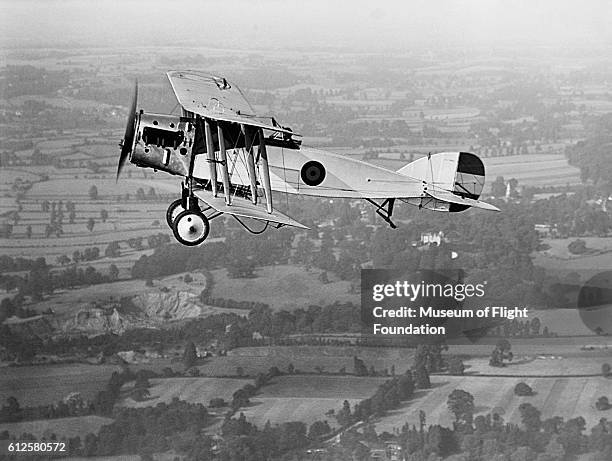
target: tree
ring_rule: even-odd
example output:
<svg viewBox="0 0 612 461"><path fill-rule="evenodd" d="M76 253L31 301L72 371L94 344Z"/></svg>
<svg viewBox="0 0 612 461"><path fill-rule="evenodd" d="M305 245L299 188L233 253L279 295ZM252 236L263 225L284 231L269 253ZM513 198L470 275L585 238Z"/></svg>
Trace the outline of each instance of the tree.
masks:
<svg viewBox="0 0 612 461"><path fill-rule="evenodd" d="M608 397L604 396L600 396L595 405L596 409L600 411L604 411L610 409L611 407Z"/></svg>
<svg viewBox="0 0 612 461"><path fill-rule="evenodd" d="M310 427L308 433L308 439L315 440L322 436L331 432L331 429L327 421L315 421Z"/></svg>
<svg viewBox="0 0 612 461"><path fill-rule="evenodd" d="M540 319L538 317L534 317L531 321L530 324L531 332L533 336L539 336L540 333L541 323Z"/></svg>
<svg viewBox="0 0 612 461"><path fill-rule="evenodd" d="M86 226L89 231L92 232L95 225L95 221L93 218L89 218Z"/></svg>
<svg viewBox="0 0 612 461"><path fill-rule="evenodd" d="M471 425L473 421L473 415L475 410L474 399L473 395L461 389L454 389L448 397L447 401L447 405L450 411L454 414L456 423Z"/></svg>
<svg viewBox="0 0 612 461"><path fill-rule="evenodd" d="M510 361L513 359L513 355L511 351L511 346L510 342L506 339L500 339L497 344L495 349L492 352L489 363L490 366L499 367L505 366L504 361L506 359Z"/></svg>
<svg viewBox="0 0 612 461"><path fill-rule="evenodd" d="M92 185L89 190L88 194L90 199L93 200L97 200L98 198L98 190L96 186L94 185Z"/></svg>
<svg viewBox="0 0 612 461"><path fill-rule="evenodd" d="M420 389L427 389L431 387L431 384L429 374L425 366L422 365L415 369L415 376L416 386Z"/></svg>
<svg viewBox="0 0 612 461"><path fill-rule="evenodd" d="M22 411L18 401L16 398L11 396L6 399L6 404L2 407L1 411L2 415L6 415L6 420L10 422L15 421L19 421L21 418L21 413Z"/></svg>
<svg viewBox="0 0 612 461"><path fill-rule="evenodd" d="M360 359L356 356L353 357L354 363L354 371L355 375L360 376L367 376L368 374L368 370L363 360Z"/></svg>
<svg viewBox="0 0 612 461"><path fill-rule="evenodd" d="M458 357L454 357L450 359L449 364L449 373L452 375L463 375L465 370L465 366L462 360Z"/></svg>
<svg viewBox="0 0 612 461"><path fill-rule="evenodd" d="M183 363L186 371L187 370L195 365L197 361L197 353L195 345L192 341L187 343L183 356Z"/></svg>
<svg viewBox="0 0 612 461"><path fill-rule="evenodd" d="M70 259L67 255L63 254L58 257L57 258L57 263L62 266L64 266L70 263Z"/></svg>
<svg viewBox="0 0 612 461"><path fill-rule="evenodd" d="M529 403L524 403L519 406L519 411L521 416L521 420L525 428L528 433L537 433L540 429L541 425L541 421L540 416L541 412L539 410Z"/></svg>
<svg viewBox="0 0 612 461"><path fill-rule="evenodd" d="M586 242L581 239L577 239L573 241L568 245L568 251L573 254L580 255L578 254L583 254L587 251Z"/></svg>
<svg viewBox="0 0 612 461"><path fill-rule="evenodd" d="M504 197L506 193L506 184L504 180L503 176L497 176L497 177L493 183L491 183L491 194L495 197Z"/></svg>
<svg viewBox="0 0 612 461"><path fill-rule="evenodd" d="M512 453L510 457L510 461L535 461L537 455L531 447L527 446L518 446Z"/></svg>
<svg viewBox="0 0 612 461"><path fill-rule="evenodd" d="M108 217L108 211L106 209L102 209L100 212L100 215L102 222L106 222L106 221Z"/></svg>
<svg viewBox="0 0 612 461"><path fill-rule="evenodd" d="M412 372L408 369L405 374L401 375L398 379L398 386L397 384L398 392L398 396L400 401L406 400L412 397L415 387L412 376Z"/></svg>
<svg viewBox="0 0 612 461"><path fill-rule="evenodd" d="M119 272L118 268L115 264L111 264L109 267L109 278L112 280L117 280L119 277Z"/></svg>
<svg viewBox="0 0 612 461"><path fill-rule="evenodd" d="M515 395L520 396L532 396L534 393L532 388L524 382L520 382L515 385L514 391Z"/></svg>
<svg viewBox="0 0 612 461"><path fill-rule="evenodd" d="M209 407L213 408L217 408L226 406L227 405L224 399L222 398L212 398L209 403Z"/></svg>
<svg viewBox="0 0 612 461"><path fill-rule="evenodd" d="M337 413L336 418L338 422L341 426L348 426L351 422L351 412L350 403L346 400L344 400L342 409Z"/></svg>
<svg viewBox="0 0 612 461"><path fill-rule="evenodd" d="M114 241L109 243L105 250L105 256L111 258L115 258L119 256L120 254L120 246L118 241Z"/></svg>
<svg viewBox="0 0 612 461"><path fill-rule="evenodd" d="M578 454L584 451L587 442L587 438L583 433L586 427L586 422L583 417L576 417L565 422L559 432L558 440L563 446L567 454Z"/></svg>
<svg viewBox="0 0 612 461"><path fill-rule="evenodd" d="M612 374L612 368L610 364L608 363L604 363L601 368L602 372L602 375L605 377L610 377Z"/></svg>

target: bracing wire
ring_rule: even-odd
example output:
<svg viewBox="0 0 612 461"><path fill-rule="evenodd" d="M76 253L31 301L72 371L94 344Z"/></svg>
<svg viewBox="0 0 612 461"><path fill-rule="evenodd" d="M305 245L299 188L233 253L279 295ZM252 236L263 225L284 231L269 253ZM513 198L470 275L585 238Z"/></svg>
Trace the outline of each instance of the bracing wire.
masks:
<svg viewBox="0 0 612 461"><path fill-rule="evenodd" d="M242 226L245 229L250 233L254 235L259 235L266 231L270 223L269 221L266 221L264 228L259 231L255 231L247 226L242 220L235 215L232 215Z"/></svg>

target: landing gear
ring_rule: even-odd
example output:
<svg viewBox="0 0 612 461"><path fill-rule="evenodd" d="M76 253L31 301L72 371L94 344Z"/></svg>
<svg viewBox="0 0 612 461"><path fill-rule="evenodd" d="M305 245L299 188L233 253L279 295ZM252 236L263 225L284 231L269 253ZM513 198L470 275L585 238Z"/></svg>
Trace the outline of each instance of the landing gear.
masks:
<svg viewBox="0 0 612 461"><path fill-rule="evenodd" d="M167 223L172 230L175 238L180 243L187 246L195 246L203 243L209 234L210 226L209 222L224 213L215 210L210 206L200 207L199 200L193 192L193 178L189 178L183 185L181 198L176 200L169 205L166 214L166 219Z"/></svg>
<svg viewBox="0 0 612 461"><path fill-rule="evenodd" d="M386 222L387 222L392 229L398 228L392 220L393 210L395 199L391 198L386 199L380 204L368 198L364 199L373 205L378 209L375 210L378 215Z"/></svg>
<svg viewBox="0 0 612 461"><path fill-rule="evenodd" d="M183 199L177 199L169 205L166 214L166 220L168 225L172 230L173 224L179 214L186 210L183 206Z"/></svg>
<svg viewBox="0 0 612 461"><path fill-rule="evenodd" d="M209 222L205 215L198 210L184 210L177 215L173 222L172 228L175 238L182 244L188 246L195 246L201 244L205 240L208 235L210 227Z"/></svg>

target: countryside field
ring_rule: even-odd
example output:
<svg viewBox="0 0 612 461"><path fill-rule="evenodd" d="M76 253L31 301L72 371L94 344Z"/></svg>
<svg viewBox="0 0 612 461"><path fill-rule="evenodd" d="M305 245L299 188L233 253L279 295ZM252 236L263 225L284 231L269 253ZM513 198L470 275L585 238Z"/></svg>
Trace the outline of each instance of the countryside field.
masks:
<svg viewBox="0 0 612 461"><path fill-rule="evenodd" d="M549 330L561 336L592 336L595 341L600 340L594 334L581 320L579 311L576 307L575 309L555 309L533 310L529 310L529 318L531 319L536 317L540 319L542 325L548 326ZM591 341L587 338L583 338L583 342L588 343ZM612 345L612 337L608 340Z"/></svg>
<svg viewBox="0 0 612 461"><path fill-rule="evenodd" d="M303 267L292 265L265 266L256 270L257 278L245 279L229 279L225 270L212 270L215 282L212 296L232 299L267 303L274 309L292 310L299 307L305 308L311 305L327 305L334 301L343 302L349 301L359 303L359 294L349 293L350 282L340 281L324 284L318 278L319 270L306 271Z"/></svg>
<svg viewBox="0 0 612 461"><path fill-rule="evenodd" d="M612 269L612 238L608 237L583 237L588 251L584 254L580 255L571 254L568 249L568 245L576 238L562 239L543 239L543 243L551 247L545 250L534 253L534 265L542 267L548 272L562 277L572 272L580 274L582 282L599 272Z"/></svg>
<svg viewBox="0 0 612 461"><path fill-rule="evenodd" d="M55 434L58 440L64 437L71 437L80 436L82 441L88 433L97 434L101 427L109 424L113 421L112 419L94 415L86 416L30 421L15 423L0 423L0 432L8 431L11 436L18 437L25 433L34 435L39 440L44 437L48 440L51 434Z"/></svg>
<svg viewBox="0 0 612 461"><path fill-rule="evenodd" d="M68 365L46 365L22 367L0 367L0 402L4 402L10 396L16 397L21 406L29 406L44 405L56 402L63 399L72 392L79 392L84 400L92 400L99 391L103 390L113 371L120 371L120 367L111 365L96 365L70 364Z"/></svg>
<svg viewBox="0 0 612 461"><path fill-rule="evenodd" d="M309 425L316 420L327 420L331 426L336 424L334 418L324 414L328 411L341 409L344 400L348 400L352 405L372 395L378 386L384 382L387 378L372 378L337 376L285 376L273 378L272 383L262 388L258 394L251 399L252 405L241 410L249 420L259 427L263 427L268 420L272 424L290 421L302 421Z"/></svg>
<svg viewBox="0 0 612 461"><path fill-rule="evenodd" d="M392 432L407 423L418 427L420 410L425 411L428 425L440 424L451 428L454 418L447 408L447 396L455 389L462 389L471 393L474 397L477 415L497 412L502 415L505 421L520 424L519 405L525 402L531 403L542 412L542 420L555 416L560 416L566 419L581 416L585 418L588 428L597 424L602 417L611 418L612 411L596 411L594 404L601 395L609 395L612 381L602 377L580 378L512 378L432 376L433 389L417 391L415 398L405 404L399 409L391 412L376 423L376 430ZM537 393L530 397L519 397L514 394L514 386L523 380Z"/></svg>
<svg viewBox="0 0 612 461"><path fill-rule="evenodd" d="M519 376L533 377L538 376L554 376L573 377L589 375L601 375L602 365L611 361L610 353L600 353L604 356L565 357L556 353L554 349L550 349L549 353L545 355L541 354L515 354L513 361L508 363L505 367L495 368L489 366L488 358L474 358L466 361L466 373L475 376L479 374L484 375Z"/></svg>
<svg viewBox="0 0 612 461"><path fill-rule="evenodd" d="M253 380L241 379L217 378L182 378L174 378L154 379L150 380L151 386L149 389L150 395L147 399L141 402L137 402L130 398L125 398L121 404L122 406L142 408L140 407L154 406L161 402L168 403L175 397L191 403L200 403L208 406L209 402L212 398L222 398L230 403L234 392ZM129 388L131 384L124 387Z"/></svg>
<svg viewBox="0 0 612 461"><path fill-rule="evenodd" d="M532 154L530 155L522 155L499 157L487 157L483 158L487 176L487 183L490 184L498 176L502 176L507 180L511 178L515 178L519 181L519 186L527 185L534 186L564 186L568 184L572 185L581 183L579 169L568 164L566 157L562 154Z"/></svg>
<svg viewBox="0 0 612 461"><path fill-rule="evenodd" d="M289 364L293 364L295 369L308 373L316 373L319 366L324 373L337 373L343 366L349 374L353 369L353 356L361 358L368 367L373 366L379 372L394 366L398 374L403 372L412 365L413 350L398 348L380 348L328 346L275 346L273 347L249 347L233 349L228 356L220 357L213 357L206 359L206 363L199 367L202 374L209 376L220 376L235 375L238 367L242 368L245 375L255 375L259 372L266 371L271 367L276 366L282 371L286 371Z"/></svg>

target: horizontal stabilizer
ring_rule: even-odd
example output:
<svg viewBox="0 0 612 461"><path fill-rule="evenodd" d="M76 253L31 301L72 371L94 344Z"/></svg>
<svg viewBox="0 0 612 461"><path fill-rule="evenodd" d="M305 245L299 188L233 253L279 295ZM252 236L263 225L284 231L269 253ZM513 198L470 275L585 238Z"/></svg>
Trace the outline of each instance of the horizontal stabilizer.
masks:
<svg viewBox="0 0 612 461"><path fill-rule="evenodd" d="M440 189L429 189L426 193L433 198L440 201L463 205L467 207L472 207L479 208L492 211L501 211L500 209L488 203L478 200L467 198L462 197L451 192L446 190Z"/></svg>
<svg viewBox="0 0 612 461"><path fill-rule="evenodd" d="M249 218L267 222L271 222L283 225L291 226L304 229L308 229L308 227L275 210L271 213L268 213L265 204L253 204L250 200L236 196L232 196L232 205L227 205L223 194L219 194L216 198L209 190L195 190L194 193L198 198L215 210L219 212L241 217Z"/></svg>

